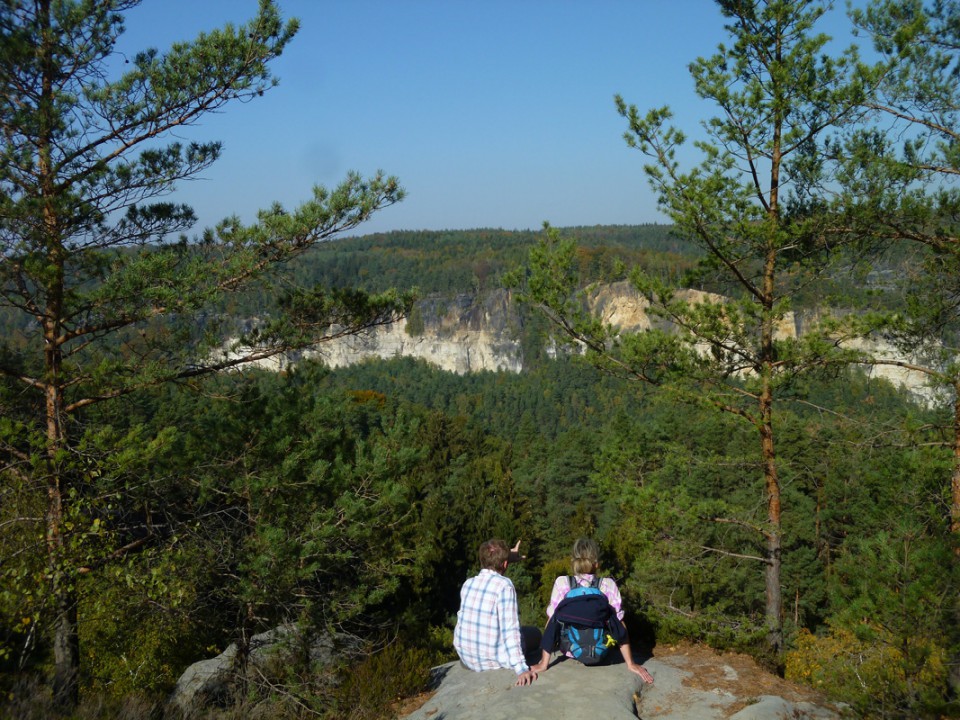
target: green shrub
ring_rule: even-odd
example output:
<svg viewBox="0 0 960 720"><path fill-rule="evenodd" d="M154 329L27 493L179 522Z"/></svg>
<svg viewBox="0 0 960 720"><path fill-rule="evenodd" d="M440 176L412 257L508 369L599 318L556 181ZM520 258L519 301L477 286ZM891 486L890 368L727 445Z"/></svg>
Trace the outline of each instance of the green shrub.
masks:
<svg viewBox="0 0 960 720"><path fill-rule="evenodd" d="M68 716L59 715L54 706L49 686L45 685L40 677L24 676L14 683L11 689L0 698L0 717L21 720L48 720L59 717L63 720L159 720L162 716L162 697L142 692L132 692L122 696L101 694L86 694L76 709Z"/></svg>
<svg viewBox="0 0 960 720"><path fill-rule="evenodd" d="M883 633L872 633L873 639L866 639L845 628L833 627L821 637L802 629L796 639L794 649L786 654L786 678L813 686L834 698L848 703L864 716L881 718L894 717L934 718L947 716L942 698L946 697L946 687L948 670L946 652L931 639L914 638L916 646L911 651L912 655L922 654L926 659L917 672L912 672L914 662L906 658L901 649L883 639Z"/></svg>
<svg viewBox="0 0 960 720"><path fill-rule="evenodd" d="M412 337L418 337L422 336L425 330L425 324L421 308L415 304L411 309L406 320L405 330L406 334Z"/></svg>
<svg viewBox="0 0 960 720"><path fill-rule="evenodd" d="M430 682L432 659L431 653L421 648L413 648L401 642L396 642L371 655L350 669L336 692L336 706L339 710L335 717L347 720L381 720L392 717L395 705L401 700L426 690Z"/></svg>
<svg viewBox="0 0 960 720"><path fill-rule="evenodd" d="M91 620L80 625L80 638L84 672L81 692L93 696L122 698L137 692L164 693L169 691L184 668L203 653L200 630L172 601L173 608L152 601L148 594L105 576L98 581L97 589L85 598L83 614ZM163 564L161 576L172 578L177 577L177 569Z"/></svg>
<svg viewBox="0 0 960 720"><path fill-rule="evenodd" d="M654 633L658 643L674 643L684 640L699 642L721 651L734 651L749 654L764 664L764 653L766 649L766 629L762 624L750 617L735 617L714 612L707 611L686 615L675 612L659 612L654 608L648 608L648 618L654 628Z"/></svg>

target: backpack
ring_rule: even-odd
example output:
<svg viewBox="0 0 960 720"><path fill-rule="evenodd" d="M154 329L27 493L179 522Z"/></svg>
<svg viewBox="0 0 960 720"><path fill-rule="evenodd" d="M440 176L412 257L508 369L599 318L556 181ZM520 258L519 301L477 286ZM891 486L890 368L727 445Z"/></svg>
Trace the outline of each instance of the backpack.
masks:
<svg viewBox="0 0 960 720"><path fill-rule="evenodd" d="M611 618L616 616L605 594L599 589L600 579L595 577L588 587L580 587L574 576L569 576L570 590L557 606L553 617L560 625L560 650L586 665L596 665L604 660L610 647L616 644L609 627Z"/></svg>

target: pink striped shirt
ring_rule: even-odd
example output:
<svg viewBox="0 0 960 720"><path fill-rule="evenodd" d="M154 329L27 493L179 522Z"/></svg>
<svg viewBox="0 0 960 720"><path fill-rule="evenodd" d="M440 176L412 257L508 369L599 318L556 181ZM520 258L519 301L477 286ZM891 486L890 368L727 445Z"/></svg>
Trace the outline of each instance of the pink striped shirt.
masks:
<svg viewBox="0 0 960 720"><path fill-rule="evenodd" d="M616 583L612 578L604 577L600 581L599 588L607 597L618 618L622 621L624 614L621 595ZM551 618L560 601L564 598L571 588L569 583L568 576L558 576L555 581L552 591L550 601L546 609L547 618ZM594 578L593 574L575 575L578 585L585 587L590 585Z"/></svg>

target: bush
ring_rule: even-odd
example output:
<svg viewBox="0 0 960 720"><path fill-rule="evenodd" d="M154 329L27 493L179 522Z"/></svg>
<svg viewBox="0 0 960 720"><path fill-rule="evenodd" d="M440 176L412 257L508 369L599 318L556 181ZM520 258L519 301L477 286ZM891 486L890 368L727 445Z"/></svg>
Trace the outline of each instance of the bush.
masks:
<svg viewBox="0 0 960 720"><path fill-rule="evenodd" d="M667 611L655 606L648 606L645 613L653 628L653 632L658 643L674 643L685 640L701 643L720 651L736 651L751 655L765 666L769 660L765 655L769 649L766 640L766 629L763 624L750 617L737 617L710 610L687 614Z"/></svg>
<svg viewBox="0 0 960 720"><path fill-rule="evenodd" d="M914 661L906 658L903 651L889 643L876 629L865 639L848 629L833 626L826 635L817 636L804 629L797 636L794 649L786 654L786 678L813 686L834 698L848 703L865 717L888 718L913 717L940 717L945 710L947 676L946 651L930 639L916 637L909 653L914 659L921 654L926 660L913 673Z"/></svg>
<svg viewBox="0 0 960 720"><path fill-rule="evenodd" d="M335 705L339 710L334 716L348 720L381 720L393 716L393 709L397 702L426 690L431 678L432 655L425 649L410 647L401 642L395 642L377 653L371 655L350 669L336 693Z"/></svg>
<svg viewBox="0 0 960 720"><path fill-rule="evenodd" d="M96 580L96 589L83 599L82 613L91 620L80 626L80 640L83 657L82 691L98 696L122 698L141 691L162 694L169 692L183 668L205 652L201 645L203 634L200 624L181 611L176 598L162 597L165 603L153 602L146 591L138 586L131 587L105 574ZM154 575L170 579L170 584L179 583L184 572L162 563Z"/></svg>
<svg viewBox="0 0 960 720"><path fill-rule="evenodd" d="M85 695L80 704L73 713L69 715L68 720L158 720L162 715L162 699L140 692L135 692L122 697L108 696L103 694ZM54 707L50 690L38 677L21 677L0 700L0 717L21 720L48 720L55 717L61 717Z"/></svg>

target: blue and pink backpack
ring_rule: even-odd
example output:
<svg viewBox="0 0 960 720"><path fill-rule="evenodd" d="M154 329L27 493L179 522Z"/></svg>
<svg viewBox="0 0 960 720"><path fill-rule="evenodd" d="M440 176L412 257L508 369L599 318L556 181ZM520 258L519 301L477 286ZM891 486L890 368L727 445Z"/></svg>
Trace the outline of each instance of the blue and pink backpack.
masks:
<svg viewBox="0 0 960 720"><path fill-rule="evenodd" d="M561 651L573 657L585 665L595 665L605 660L609 649L617 644L623 636L623 627L605 595L599 588L601 579L595 577L589 586L581 587L573 576L568 577L571 588L557 606L552 617L559 628L559 647Z"/></svg>

